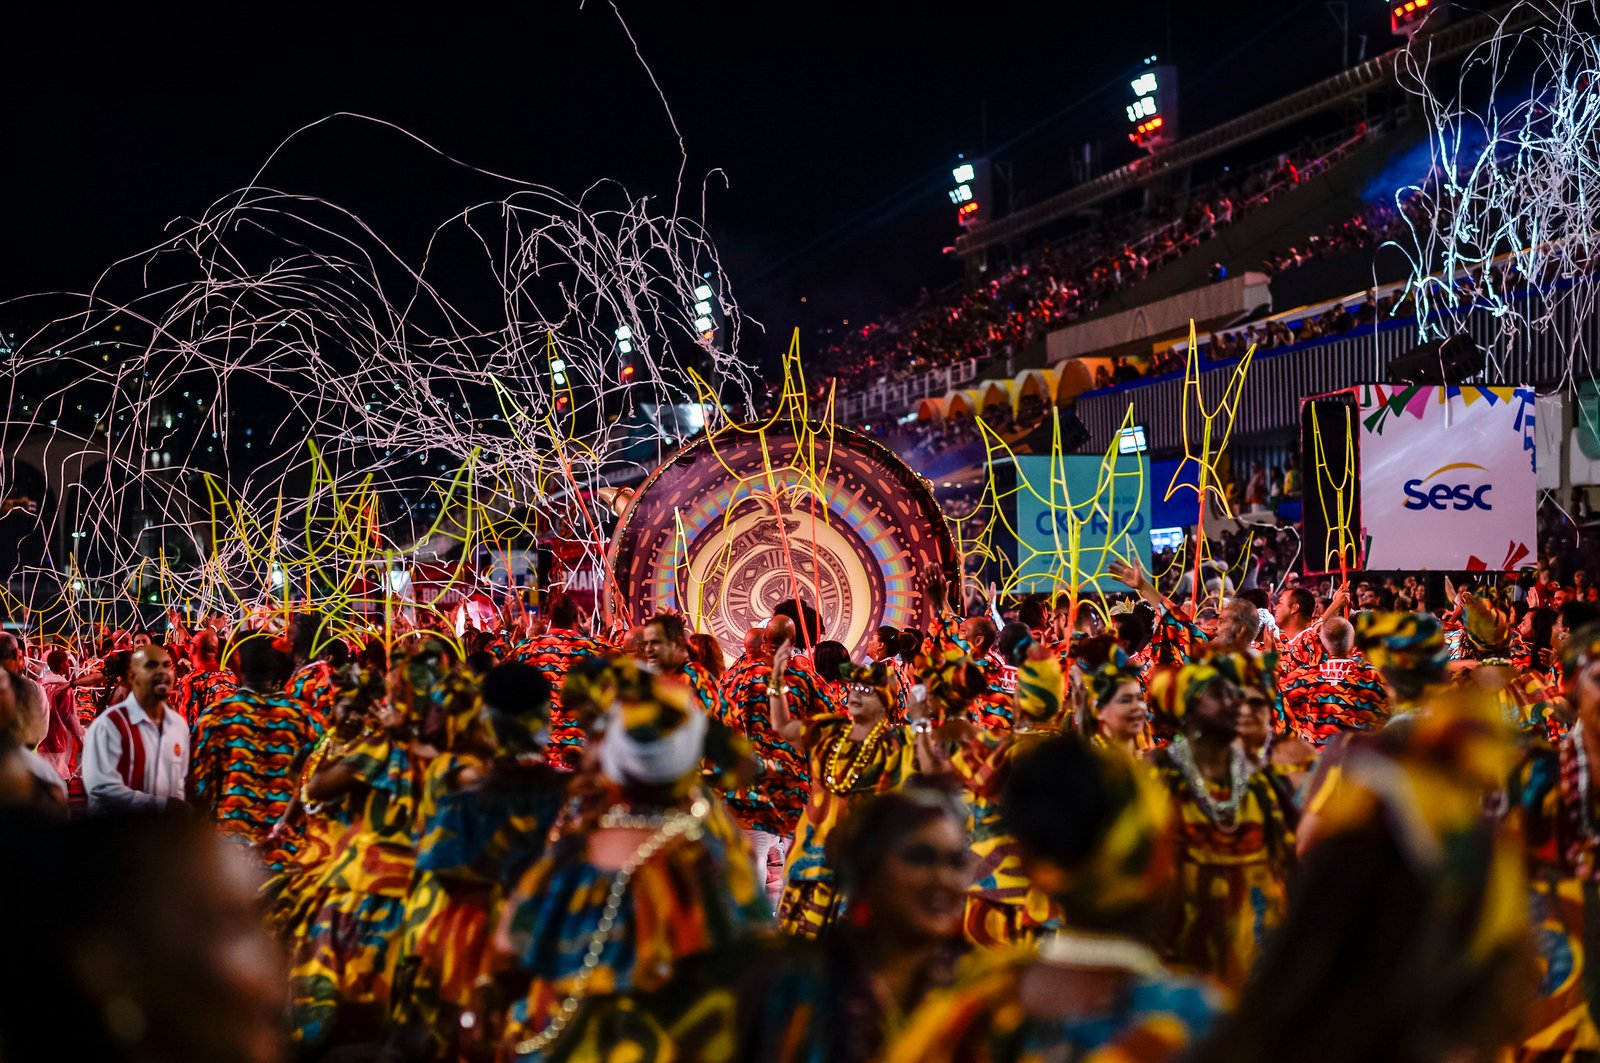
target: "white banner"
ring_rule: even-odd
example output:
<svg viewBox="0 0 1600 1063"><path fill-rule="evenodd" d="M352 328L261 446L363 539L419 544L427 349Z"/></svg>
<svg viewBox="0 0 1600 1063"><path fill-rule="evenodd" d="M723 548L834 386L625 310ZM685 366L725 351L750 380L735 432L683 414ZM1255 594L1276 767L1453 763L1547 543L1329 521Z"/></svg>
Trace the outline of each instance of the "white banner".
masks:
<svg viewBox="0 0 1600 1063"><path fill-rule="evenodd" d="M1532 562L1536 545L1537 486L1534 390L1526 387L1367 386L1361 388L1360 499L1366 569L1509 570Z"/></svg>

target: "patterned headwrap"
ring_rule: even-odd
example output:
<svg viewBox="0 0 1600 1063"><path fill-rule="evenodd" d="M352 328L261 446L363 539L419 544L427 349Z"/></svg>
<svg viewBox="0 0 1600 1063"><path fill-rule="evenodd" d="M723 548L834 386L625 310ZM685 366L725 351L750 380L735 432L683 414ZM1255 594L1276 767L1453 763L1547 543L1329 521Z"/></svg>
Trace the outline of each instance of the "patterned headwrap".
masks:
<svg viewBox="0 0 1600 1063"><path fill-rule="evenodd" d="M972 700L985 690L986 682L981 668L960 650L947 650L944 654L923 677L927 690L927 701L935 719L958 718Z"/></svg>
<svg viewBox="0 0 1600 1063"><path fill-rule="evenodd" d="M432 695L441 703L444 711L447 748L454 749L474 738L486 740L493 736L488 717L478 695L477 682L459 671L452 671L443 675Z"/></svg>
<svg viewBox="0 0 1600 1063"><path fill-rule="evenodd" d="M1409 612L1363 612L1356 617L1357 646L1367 658L1404 697L1415 698L1429 685L1443 680L1449 659L1440 622L1432 614Z"/></svg>
<svg viewBox="0 0 1600 1063"><path fill-rule="evenodd" d="M1451 696L1426 713L1409 717L1409 726L1387 728L1369 742L1352 746L1338 765L1338 783L1325 789L1317 804L1319 828L1329 836L1378 824L1391 836L1417 875L1431 887L1433 919L1438 926L1469 926L1461 946L1461 961L1470 968L1497 961L1503 947L1514 945L1528 933L1528 908L1522 849L1514 835L1483 815L1483 797L1501 787L1517 757L1512 735L1490 697Z"/></svg>
<svg viewBox="0 0 1600 1063"><path fill-rule="evenodd" d="M515 755L542 752L549 747L551 740L549 728L549 702L544 702L539 711L527 713L516 713L502 710L496 706L486 706L491 730L497 747L506 754Z"/></svg>
<svg viewBox="0 0 1600 1063"><path fill-rule="evenodd" d="M1083 858L1068 866L1056 865L1063 882L1051 886L1052 898L1059 903L1069 919L1097 927L1113 925L1164 895L1171 886L1172 854L1166 826L1169 806L1143 767L1119 751L1092 746L1085 742L1084 747L1098 761L1108 822Z"/></svg>
<svg viewBox="0 0 1600 1063"><path fill-rule="evenodd" d="M1279 656L1275 653L1259 653L1248 651L1232 651L1213 654L1206 658L1207 663L1214 665L1224 676L1243 688L1260 688L1271 694L1276 694L1276 669Z"/></svg>
<svg viewBox="0 0 1600 1063"><path fill-rule="evenodd" d="M560 703L564 711L572 714L585 727L606 711L615 699L619 680L619 668L630 667L637 672L637 665L629 658L619 654L580 657L567 671L560 693Z"/></svg>
<svg viewBox="0 0 1600 1063"><path fill-rule="evenodd" d="M886 711L894 707L896 700L891 685L891 674L887 665L879 661L866 666L846 661L840 668L840 679L847 683L862 684L872 687L873 691L881 700Z"/></svg>
<svg viewBox="0 0 1600 1063"><path fill-rule="evenodd" d="M1229 677L1209 659L1201 662L1159 667L1152 672L1148 682L1148 698L1152 709L1174 723L1181 721L1193 706L1201 694L1213 684Z"/></svg>
<svg viewBox="0 0 1600 1063"><path fill-rule="evenodd" d="M1087 678L1095 709L1113 697L1122 686L1129 682L1137 682L1140 677L1140 669L1131 663L1127 655L1120 646L1113 646L1107 659L1101 666L1090 673Z"/></svg>
<svg viewBox="0 0 1600 1063"><path fill-rule="evenodd" d="M1035 723L1046 724L1058 722L1062 714L1064 685L1064 677L1060 659L1053 654L1042 657L1025 659L1018 667L1015 702L1018 714Z"/></svg>
<svg viewBox="0 0 1600 1063"><path fill-rule="evenodd" d="M1463 655L1470 659L1502 658L1508 655L1513 629L1510 613L1503 612L1494 602L1470 596L1466 601L1462 615L1460 649Z"/></svg>
<svg viewBox="0 0 1600 1063"><path fill-rule="evenodd" d="M600 770L615 784L638 783L655 787L672 784L697 776L709 719L690 705L690 690L683 684L666 681L627 660L618 660L612 665L616 681L605 734L599 749Z"/></svg>

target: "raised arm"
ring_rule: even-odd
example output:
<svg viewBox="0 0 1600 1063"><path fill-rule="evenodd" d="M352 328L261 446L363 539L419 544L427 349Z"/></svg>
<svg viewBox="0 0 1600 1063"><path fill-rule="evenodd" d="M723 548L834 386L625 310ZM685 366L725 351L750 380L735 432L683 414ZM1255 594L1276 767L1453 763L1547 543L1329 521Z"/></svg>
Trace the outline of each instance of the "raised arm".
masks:
<svg viewBox="0 0 1600 1063"><path fill-rule="evenodd" d="M1320 620L1326 620L1336 616L1343 616L1350 603L1350 584L1347 578L1330 598L1329 605L1321 615Z"/></svg>
<svg viewBox="0 0 1600 1063"><path fill-rule="evenodd" d="M799 746L804 732L802 724L793 718L789 709L786 686L786 674L792 654L792 642L785 642L775 652L768 684L768 692L771 723L775 732L788 743Z"/></svg>

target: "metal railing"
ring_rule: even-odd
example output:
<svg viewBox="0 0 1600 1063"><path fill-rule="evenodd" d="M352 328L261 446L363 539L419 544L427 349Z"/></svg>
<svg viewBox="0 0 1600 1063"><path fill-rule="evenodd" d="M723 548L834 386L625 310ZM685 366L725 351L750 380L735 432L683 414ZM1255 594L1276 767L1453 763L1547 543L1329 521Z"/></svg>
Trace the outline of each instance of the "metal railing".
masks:
<svg viewBox="0 0 1600 1063"><path fill-rule="evenodd" d="M1415 348L1419 342L1415 318L1380 322L1339 335L1257 352L1246 375L1234 425L1234 438L1278 437L1299 432L1299 399L1361 384L1388 381L1388 363ZM1571 303L1561 302L1555 321L1541 332L1520 336L1516 351L1503 349L1502 322L1486 311L1468 313L1458 320L1472 338L1491 353L1489 370L1465 382L1543 386L1559 384L1570 376L1574 351L1600 352L1600 314L1576 322ZM1131 402L1136 423L1144 426L1151 451L1178 451L1184 447L1182 419L1186 388L1182 372L1161 378L1087 393L1079 397L1074 409L1091 437L1084 452L1103 452L1109 445ZM1208 365L1199 375L1200 390L1208 409L1218 403L1239 362L1235 359Z"/></svg>
<svg viewBox="0 0 1600 1063"><path fill-rule="evenodd" d="M846 422L858 422L871 417L888 414L897 417L923 398L939 396L966 386L975 380L979 362L975 359L965 359L946 366L938 367L912 377L885 381L865 391L841 397L836 406L838 420Z"/></svg>

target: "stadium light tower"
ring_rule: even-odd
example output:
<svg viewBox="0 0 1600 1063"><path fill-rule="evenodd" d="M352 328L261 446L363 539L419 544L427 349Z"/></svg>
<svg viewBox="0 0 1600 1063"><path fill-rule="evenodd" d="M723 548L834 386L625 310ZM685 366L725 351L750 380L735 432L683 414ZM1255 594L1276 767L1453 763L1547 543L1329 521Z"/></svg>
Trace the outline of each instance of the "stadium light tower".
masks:
<svg viewBox="0 0 1600 1063"><path fill-rule="evenodd" d="M1178 135L1177 71L1175 66L1159 64L1155 55L1144 58L1138 75L1130 82L1135 100L1125 106L1125 112L1133 128L1129 135L1130 142L1152 153L1175 141Z"/></svg>
<svg viewBox="0 0 1600 1063"><path fill-rule="evenodd" d="M958 155L958 164L950 171L955 185L948 193L951 203L957 207L957 221L962 228L970 228L989 220L994 214L992 199L992 166L988 158L967 159L966 155Z"/></svg>
<svg viewBox="0 0 1600 1063"><path fill-rule="evenodd" d="M1449 7L1448 0L1388 0L1392 30L1394 34L1411 38L1422 32L1435 32L1448 21Z"/></svg>

